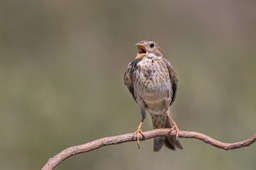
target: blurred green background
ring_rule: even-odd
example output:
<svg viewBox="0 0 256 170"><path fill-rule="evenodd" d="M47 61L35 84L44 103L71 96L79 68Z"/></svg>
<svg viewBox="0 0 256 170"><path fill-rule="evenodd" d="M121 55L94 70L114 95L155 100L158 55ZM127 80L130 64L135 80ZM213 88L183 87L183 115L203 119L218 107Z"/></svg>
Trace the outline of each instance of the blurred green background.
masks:
<svg viewBox="0 0 256 170"><path fill-rule="evenodd" d="M256 128L256 1L248 0L171 0L154 1L82 0L69 1L65 0L0 0L0 170L16 170L41 169L48 159L69 146L80 144L102 137L132 132L136 129L141 117L137 106L123 83L123 74L129 61L135 57L137 50L133 44L144 39L154 40L161 46L166 57L171 60L178 73L179 79L178 94L173 109L174 117L181 130L190 130L202 132L225 142L233 142L242 140L256 133ZM153 152L152 139L141 143L141 149L137 149L136 142L102 148L88 153L75 156L64 161L56 170L111 169L115 170L150 169L201 170L231 169L236 170L256 170L256 145L241 149L229 151L224 151L191 139L181 139L185 150L174 152L164 148L158 153ZM150 116L148 116L143 126L144 131L152 128Z"/></svg>

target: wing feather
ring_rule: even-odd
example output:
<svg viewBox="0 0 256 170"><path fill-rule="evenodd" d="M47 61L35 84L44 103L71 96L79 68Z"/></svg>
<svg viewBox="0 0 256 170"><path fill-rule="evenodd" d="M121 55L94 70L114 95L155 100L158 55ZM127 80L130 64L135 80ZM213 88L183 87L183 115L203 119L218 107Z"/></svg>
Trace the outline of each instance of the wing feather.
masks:
<svg viewBox="0 0 256 170"><path fill-rule="evenodd" d="M136 101L136 98L134 93L133 80L133 76L134 70L138 62L137 60L133 60L133 61L129 63L125 72L124 77L124 83L127 87L129 91L132 95L135 101Z"/></svg>
<svg viewBox="0 0 256 170"><path fill-rule="evenodd" d="M176 95L178 88L178 79L177 74L170 62L166 59L164 57L164 62L166 63L169 73L170 79L172 86L172 94L173 92L172 99L170 105L172 105L176 97Z"/></svg>

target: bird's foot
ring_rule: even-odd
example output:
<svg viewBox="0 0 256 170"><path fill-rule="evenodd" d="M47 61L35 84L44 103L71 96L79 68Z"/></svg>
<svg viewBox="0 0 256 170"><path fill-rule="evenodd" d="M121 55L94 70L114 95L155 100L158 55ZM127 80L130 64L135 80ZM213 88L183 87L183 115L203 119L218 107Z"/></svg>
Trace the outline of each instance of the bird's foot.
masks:
<svg viewBox="0 0 256 170"><path fill-rule="evenodd" d="M175 124L170 130L170 134L174 129L176 133L176 135L175 133L176 139L177 141L179 134L179 129L177 125Z"/></svg>
<svg viewBox="0 0 256 170"><path fill-rule="evenodd" d="M137 142L137 145L139 149L140 147L140 134L144 139L144 135L141 129L142 123L141 121L137 129L134 133L133 138L136 138Z"/></svg>
<svg viewBox="0 0 256 170"><path fill-rule="evenodd" d="M173 126L170 130L170 134L174 129L176 133L176 136L175 134L176 137L176 141L178 139L179 133L179 129L176 123L168 113L167 115Z"/></svg>

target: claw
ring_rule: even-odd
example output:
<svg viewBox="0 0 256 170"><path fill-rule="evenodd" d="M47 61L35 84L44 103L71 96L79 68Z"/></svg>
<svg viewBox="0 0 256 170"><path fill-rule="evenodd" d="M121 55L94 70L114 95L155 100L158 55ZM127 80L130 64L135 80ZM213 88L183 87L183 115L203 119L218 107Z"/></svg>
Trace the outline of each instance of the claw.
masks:
<svg viewBox="0 0 256 170"><path fill-rule="evenodd" d="M177 125L175 123L175 127L174 125L170 130L170 134L174 129L176 133L175 135L177 137L175 138L177 141L179 134L179 129Z"/></svg>
<svg viewBox="0 0 256 170"><path fill-rule="evenodd" d="M176 123L171 117L168 113L167 115L173 126L170 130L170 134L174 129L176 132L176 136L175 134L176 137L176 141L178 139L179 133L179 129Z"/></svg>
<svg viewBox="0 0 256 170"><path fill-rule="evenodd" d="M136 138L137 142L138 148L140 148L140 139L139 141L140 137L140 134L144 139L144 135L141 129L142 123L141 121L137 129L134 133L134 138Z"/></svg>

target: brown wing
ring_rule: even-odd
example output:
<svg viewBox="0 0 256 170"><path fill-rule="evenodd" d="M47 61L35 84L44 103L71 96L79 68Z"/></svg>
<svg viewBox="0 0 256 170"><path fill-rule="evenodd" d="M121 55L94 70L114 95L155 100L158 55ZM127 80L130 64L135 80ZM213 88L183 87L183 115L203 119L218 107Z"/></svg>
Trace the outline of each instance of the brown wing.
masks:
<svg viewBox="0 0 256 170"><path fill-rule="evenodd" d="M125 72L124 77L124 83L127 87L129 90L129 91L132 95L135 101L136 101L136 98L134 93L133 82L133 75L134 69L136 66L138 62L136 61L138 60L133 60L133 61L129 63Z"/></svg>
<svg viewBox="0 0 256 170"><path fill-rule="evenodd" d="M172 86L172 94L173 92L172 99L170 105L173 103L176 97L177 90L178 86L178 79L177 74L174 69L170 62L166 59L164 57L164 60L166 64L168 69L171 82Z"/></svg>

